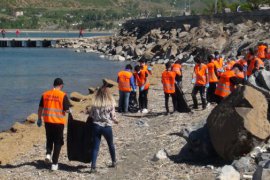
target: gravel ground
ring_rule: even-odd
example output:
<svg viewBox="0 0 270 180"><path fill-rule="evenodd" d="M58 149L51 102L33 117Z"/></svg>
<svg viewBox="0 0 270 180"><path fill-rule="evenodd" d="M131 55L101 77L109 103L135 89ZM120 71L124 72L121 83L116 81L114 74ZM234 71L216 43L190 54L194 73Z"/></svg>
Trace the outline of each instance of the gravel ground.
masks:
<svg viewBox="0 0 270 180"><path fill-rule="evenodd" d="M192 113L175 113L167 116L165 115L164 98L160 77L164 67L160 65L155 66L151 81L152 86L149 92L149 113L145 115L139 113L131 114L117 114L120 124L113 127L118 164L116 168L107 168L110 163L110 159L108 149L105 140L102 139L97 165L98 172L94 174L90 174L90 165L77 162L70 162L67 157L66 148L64 144L59 161L59 170L55 172L50 171L50 165L44 164L45 144L45 138L41 135L41 140L28 146L32 147L25 153L23 152L7 164L0 166L0 179L102 179L179 179L206 180L215 179L217 167L209 168L211 166L202 165L191 163L180 163L179 153L181 149L186 143L185 139L179 136L180 131L185 128L195 126L205 120L214 106L211 106L205 110L199 110ZM191 67L184 68L184 77L183 90L186 94L189 104L192 105L191 97L190 93L192 88L191 81ZM153 161L153 157L158 151L163 149L166 151L168 158L157 161ZM31 137L31 130L29 134Z"/></svg>

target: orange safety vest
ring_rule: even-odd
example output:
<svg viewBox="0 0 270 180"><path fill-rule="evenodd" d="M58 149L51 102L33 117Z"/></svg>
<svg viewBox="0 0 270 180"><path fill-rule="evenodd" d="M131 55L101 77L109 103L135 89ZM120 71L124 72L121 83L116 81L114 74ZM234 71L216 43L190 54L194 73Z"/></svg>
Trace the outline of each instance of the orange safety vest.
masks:
<svg viewBox="0 0 270 180"><path fill-rule="evenodd" d="M264 67L264 65L263 61L259 58L256 57L252 59L248 67L247 73L247 77L248 76L252 75L253 72L252 72L254 68L255 68L258 70L263 67ZM255 63L257 62L257 66L255 67Z"/></svg>
<svg viewBox="0 0 270 180"><path fill-rule="evenodd" d="M218 82L218 79L215 72L215 65L213 61L207 64L208 70L208 74L210 84L211 83Z"/></svg>
<svg viewBox="0 0 270 180"><path fill-rule="evenodd" d="M258 45L258 49L257 54L258 58L263 59L267 56L266 55L265 49L268 48L264 45L260 45L259 47Z"/></svg>
<svg viewBox="0 0 270 180"><path fill-rule="evenodd" d="M172 71L176 73L178 76L182 76L181 71L181 65L179 64L173 64L172 67Z"/></svg>
<svg viewBox="0 0 270 180"><path fill-rule="evenodd" d="M202 86L206 85L207 81L206 83L206 76L208 72L208 70L207 65L206 65L202 63L203 64L198 65L200 64L196 64L195 68L194 66L194 71L196 75L196 83L194 84L199 85L204 85Z"/></svg>
<svg viewBox="0 0 270 180"><path fill-rule="evenodd" d="M162 80L163 88L165 93L171 94L175 93L175 81L176 73L172 71L167 71L167 70L163 72L162 75Z"/></svg>
<svg viewBox="0 0 270 180"><path fill-rule="evenodd" d="M243 79L245 78L244 72L241 72L235 75L237 76L235 77Z"/></svg>
<svg viewBox="0 0 270 180"><path fill-rule="evenodd" d="M146 71L148 74L152 75L152 72L148 70L148 66L146 65L145 64L142 68L142 70Z"/></svg>
<svg viewBox="0 0 270 180"><path fill-rule="evenodd" d="M232 69L232 68L236 62L233 60L229 62L227 62L225 70L227 71Z"/></svg>
<svg viewBox="0 0 270 180"><path fill-rule="evenodd" d="M146 75L148 74L147 71L143 70L142 69L138 75L138 73L134 73L135 79L137 83L138 86L140 87L144 86L144 90L148 89L150 85L150 83L146 83L147 77Z"/></svg>
<svg viewBox="0 0 270 180"><path fill-rule="evenodd" d="M119 90L125 92L129 92L131 91L131 87L130 80L133 75L131 72L127 71L120 71L118 74L118 84Z"/></svg>
<svg viewBox="0 0 270 180"><path fill-rule="evenodd" d="M61 124L65 124L66 122L65 113L63 110L63 102L65 94L65 93L61 91L56 89L52 89L52 90L47 91L44 93L43 94L43 111L42 115L44 120L44 122L49 123Z"/></svg>
<svg viewBox="0 0 270 180"><path fill-rule="evenodd" d="M214 61L217 68L219 69L223 68L223 58L219 57L221 58L215 59L215 61Z"/></svg>
<svg viewBox="0 0 270 180"><path fill-rule="evenodd" d="M235 76L235 73L232 71L228 71L224 72L221 76L215 91L215 94L221 97L227 97L231 92L232 87L231 85L230 78Z"/></svg>
<svg viewBox="0 0 270 180"><path fill-rule="evenodd" d="M240 60L236 61L236 64L239 64L244 67L245 66L247 66L247 61L246 61L243 59L238 59Z"/></svg>

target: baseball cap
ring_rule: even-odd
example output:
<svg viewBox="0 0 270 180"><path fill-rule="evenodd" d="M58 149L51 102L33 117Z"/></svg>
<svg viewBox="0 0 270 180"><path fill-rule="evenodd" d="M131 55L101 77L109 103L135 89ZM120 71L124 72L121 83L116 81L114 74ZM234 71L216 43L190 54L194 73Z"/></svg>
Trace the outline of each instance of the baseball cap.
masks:
<svg viewBox="0 0 270 180"><path fill-rule="evenodd" d="M52 85L57 86L65 84L64 83L62 79L61 78L57 78L54 80L54 84Z"/></svg>

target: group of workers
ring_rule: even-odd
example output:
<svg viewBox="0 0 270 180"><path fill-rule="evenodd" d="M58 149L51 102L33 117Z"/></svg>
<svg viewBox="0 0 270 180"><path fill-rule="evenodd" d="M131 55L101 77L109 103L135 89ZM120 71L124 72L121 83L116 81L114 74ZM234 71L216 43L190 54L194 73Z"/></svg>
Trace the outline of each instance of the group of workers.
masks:
<svg viewBox="0 0 270 180"><path fill-rule="evenodd" d="M265 64L269 65L270 57L270 49L266 44L262 43L254 50L250 48L244 56L240 56L237 60L229 57L226 61L218 52L208 56L207 64L202 63L204 59L198 56L194 59L196 63L192 76L192 82L194 85L192 92L193 108L198 110L198 102L196 96L198 92L200 92L203 110L207 107L208 103L219 103L225 98L240 84L245 84L247 78L261 69L265 68ZM64 143L63 137L64 126L66 123L65 113L71 113L70 108L71 106L66 94L62 91L64 84L62 79L56 78L53 85L54 88L43 93L39 105L37 126L41 127L44 121L45 125L47 142L46 145L46 154L45 161L52 164L51 170L58 170L58 161L61 148ZM89 113L92 120L92 131L93 143L91 155L92 162L91 165L91 172L96 172L96 164L101 138L101 136L104 136L108 144L112 162L111 167L116 167L116 162L115 149L113 141L112 123L118 124L115 114L115 101L106 84L102 84L104 85L98 90L93 99L93 105ZM136 92L137 86L139 90L139 108L141 113L148 113L148 101L147 96L150 85L149 78L152 73L152 69L146 65L145 59L141 59L138 64L134 68L134 72L130 64L126 65L126 69L118 73L118 82L120 95L119 100L118 111L124 113L128 113L129 97L131 92ZM177 60L175 63L170 62L166 63L166 69L162 74L162 81L165 98L166 115L170 113L168 103L169 97L172 97L173 107L172 114L176 109L177 101L176 88L181 88L183 75L181 61Z"/></svg>
<svg viewBox="0 0 270 180"><path fill-rule="evenodd" d="M193 109L198 109L198 101L196 96L199 91L202 104L202 109L205 109L211 103L219 103L226 97L240 84L245 84L249 76L257 72L258 70L263 69L269 70L270 60L270 47L265 43L259 43L255 49L251 48L244 52L239 52L237 58L230 57L225 60L223 56L217 51L207 57L207 64L206 60L199 56L194 57L195 64L196 62L192 75L192 83L194 86L192 91ZM140 65L135 66L135 71L132 73L132 67L129 63L124 71L120 71L118 75L118 80L120 96L119 105L119 112L128 112L129 96L132 91L136 93L136 84L139 88L139 108L142 113L147 113L147 97L149 86L149 75L151 75L151 69L145 63L145 59L139 60ZM176 111L177 102L176 87L181 88L183 75L181 61L177 60L175 63L169 62L165 64L166 69L162 74L162 81L165 99L166 114L170 114L168 102L170 96L172 99L173 109L172 113Z"/></svg>

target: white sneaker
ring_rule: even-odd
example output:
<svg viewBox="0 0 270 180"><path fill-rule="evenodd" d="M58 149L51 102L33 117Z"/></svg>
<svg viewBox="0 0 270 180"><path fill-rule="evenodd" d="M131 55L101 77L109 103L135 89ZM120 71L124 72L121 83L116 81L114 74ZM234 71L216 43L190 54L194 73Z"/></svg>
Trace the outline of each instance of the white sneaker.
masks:
<svg viewBox="0 0 270 180"><path fill-rule="evenodd" d="M52 164L51 169L53 171L57 171L58 169L58 164Z"/></svg>
<svg viewBox="0 0 270 180"><path fill-rule="evenodd" d="M149 112L148 111L147 109L143 109L142 112L143 113L145 114Z"/></svg>
<svg viewBox="0 0 270 180"><path fill-rule="evenodd" d="M45 163L51 163L51 155L49 154L47 154L45 159Z"/></svg>

